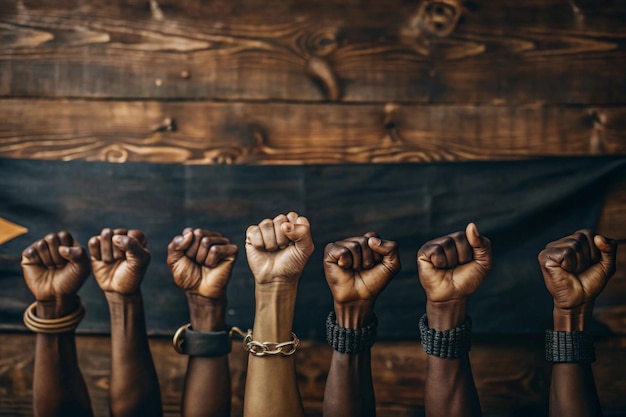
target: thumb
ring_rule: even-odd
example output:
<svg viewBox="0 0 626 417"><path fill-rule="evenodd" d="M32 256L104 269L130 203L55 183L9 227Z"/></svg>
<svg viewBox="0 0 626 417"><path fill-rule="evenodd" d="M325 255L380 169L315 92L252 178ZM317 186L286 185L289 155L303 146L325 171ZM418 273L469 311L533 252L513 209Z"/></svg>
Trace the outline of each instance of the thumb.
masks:
<svg viewBox="0 0 626 417"><path fill-rule="evenodd" d="M295 245L298 249L307 254L311 254L314 249L314 245L310 231L310 226L306 224L294 224L289 222L281 223L281 229L286 236L291 240L295 242Z"/></svg>
<svg viewBox="0 0 626 417"><path fill-rule="evenodd" d="M70 262L78 262L85 258L86 258L86 252L82 247L78 246L59 246L58 251L59 255L63 258Z"/></svg>
<svg viewBox="0 0 626 417"><path fill-rule="evenodd" d="M140 244L138 240L132 237L125 235L115 235L112 239L113 244L121 250L125 252L126 259L131 262L135 262L144 263L150 259L150 255L148 251Z"/></svg>
<svg viewBox="0 0 626 417"><path fill-rule="evenodd" d="M615 266L617 247L616 242L613 240L597 234L594 238L594 243L600 252L600 259L599 264L605 273L606 275L606 279L610 278L614 274L616 269L616 264Z"/></svg>
<svg viewBox="0 0 626 417"><path fill-rule="evenodd" d="M390 240L386 240L376 237L370 237L368 240L368 246L376 253L383 256L381 263L384 267L394 273L396 273L400 270L401 266L400 260L398 256L397 243Z"/></svg>
<svg viewBox="0 0 626 417"><path fill-rule="evenodd" d="M492 266L491 243L487 237L480 235L477 226L471 221L466 228L466 237L468 242L472 248L474 261L475 262L488 272L490 271Z"/></svg>

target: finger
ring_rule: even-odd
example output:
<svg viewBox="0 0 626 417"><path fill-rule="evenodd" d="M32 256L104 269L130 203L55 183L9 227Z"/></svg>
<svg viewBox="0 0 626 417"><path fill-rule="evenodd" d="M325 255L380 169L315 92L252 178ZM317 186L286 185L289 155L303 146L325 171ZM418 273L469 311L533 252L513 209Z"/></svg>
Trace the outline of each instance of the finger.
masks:
<svg viewBox="0 0 626 417"><path fill-rule="evenodd" d="M368 240L368 245L371 250L381 256L382 258L380 265L390 272L397 273L401 268L401 264L398 252L397 242L388 240L384 240L378 237L370 237Z"/></svg>
<svg viewBox="0 0 626 417"><path fill-rule="evenodd" d="M275 231L275 226L273 221L269 219L264 219L259 225L260 232L261 232L266 251L275 251L279 248Z"/></svg>
<svg viewBox="0 0 626 417"><path fill-rule="evenodd" d="M594 238L594 246L598 249L600 254L600 258L599 263L607 275L607 279L611 277L615 273L616 269L616 261L617 245L615 241L607 238L601 235L596 235Z"/></svg>
<svg viewBox="0 0 626 417"><path fill-rule="evenodd" d="M284 223L280 226L282 230L291 241L295 242L296 247L301 251L309 255L314 252L314 245L310 229L310 225L308 221L309 220L301 216L296 219L296 223Z"/></svg>
<svg viewBox="0 0 626 417"><path fill-rule="evenodd" d="M263 238L260 229L257 225L250 225L246 231L246 244L250 245L254 248L258 250L264 250L265 246L264 245Z"/></svg>
<svg viewBox="0 0 626 417"><path fill-rule="evenodd" d="M585 256L583 249L585 237L571 235L551 243L548 247L548 249L565 251L567 254L567 259L565 260L566 270L570 272L577 273L585 269L589 266L589 261Z"/></svg>
<svg viewBox="0 0 626 417"><path fill-rule="evenodd" d="M104 228L101 232L100 237L100 244L101 260L106 263L111 263L115 259L113 255L113 247L112 240L113 233L112 229L108 228Z"/></svg>
<svg viewBox="0 0 626 417"><path fill-rule="evenodd" d="M453 241L456 248L457 258L458 264L462 265L471 262L473 259L473 250L468 241L465 233L459 231L449 235Z"/></svg>
<svg viewBox="0 0 626 417"><path fill-rule="evenodd" d="M364 236L355 237L346 239L348 241L356 242L359 246L360 256L361 257L359 269L369 269L373 267L376 263L374 257L375 252L371 250L368 244L368 237Z"/></svg>
<svg viewBox="0 0 626 417"><path fill-rule="evenodd" d="M52 262L58 267L60 267L66 264L66 260L58 253L58 249L60 245L60 239L56 233L48 233L44 238L48 247L48 248Z"/></svg>
<svg viewBox="0 0 626 417"><path fill-rule="evenodd" d="M197 228L192 231L193 239L191 243L185 252L186 256L191 259L196 259L198 249L201 241L204 236L202 229Z"/></svg>
<svg viewBox="0 0 626 417"><path fill-rule="evenodd" d="M132 237L135 238L145 249L147 246L147 239L145 235L141 230L135 229L130 229L127 234Z"/></svg>
<svg viewBox="0 0 626 417"><path fill-rule="evenodd" d="M211 268L215 267L219 264L224 261L228 261L233 262L236 260L238 253L238 249L237 245L233 244L220 244L218 245L212 245L206 258L205 265Z"/></svg>
<svg viewBox="0 0 626 417"><path fill-rule="evenodd" d="M78 246L59 246L59 254L66 260L70 262L78 262L82 260L86 256L86 252L82 247Z"/></svg>
<svg viewBox="0 0 626 417"><path fill-rule="evenodd" d="M446 269L448 266L446 257L443 249L440 245L432 243L426 243L418 252L418 262L430 264L437 269Z"/></svg>
<svg viewBox="0 0 626 417"><path fill-rule="evenodd" d="M38 252L34 246L32 245L23 250L22 255L23 259L22 260L22 265L30 264L40 266L46 266L39 256Z"/></svg>
<svg viewBox="0 0 626 417"><path fill-rule="evenodd" d="M42 262L46 267L54 267L56 264L53 259L50 253L47 243L44 239L40 239L33 245L36 250L38 255Z"/></svg>
<svg viewBox="0 0 626 417"><path fill-rule="evenodd" d="M292 212L288 212L287 217L290 223L297 223L298 220L300 216L299 217L298 213L291 211Z"/></svg>
<svg viewBox="0 0 626 417"><path fill-rule="evenodd" d="M168 246L168 252L176 251L177 252L181 252L181 256L185 256L182 252L186 250L192 242L193 238L193 233L192 229L185 229L182 235L175 236L172 240Z"/></svg>
<svg viewBox="0 0 626 417"><path fill-rule="evenodd" d="M441 237L433 240L432 243L440 246L442 250L443 255L445 256L447 268L455 268L458 264L458 256L455 241L448 235Z"/></svg>
<svg viewBox="0 0 626 417"><path fill-rule="evenodd" d="M101 253L100 236L93 236L93 237L89 239L88 244L90 255L92 259L97 261L101 261L102 258Z"/></svg>
<svg viewBox="0 0 626 417"><path fill-rule="evenodd" d="M539 256L539 261L542 268L549 269L559 268L571 273L575 273L577 266L577 253L569 246L567 247L548 247L541 252Z"/></svg>
<svg viewBox="0 0 626 417"><path fill-rule="evenodd" d="M112 241L112 254L114 259L116 260L120 260L125 259L125 257L124 253L118 246L114 244L114 241ZM117 235L127 235L127 229L123 229L119 228L118 229L114 229L112 232L112 238Z"/></svg>
<svg viewBox="0 0 626 417"><path fill-rule="evenodd" d="M477 226L473 223L469 223L466 228L466 232L465 232L468 242L472 248L473 254L473 260L487 272L491 271L492 265L491 242L487 237L480 235Z"/></svg>
<svg viewBox="0 0 626 417"><path fill-rule="evenodd" d="M274 234L276 238L276 243L279 249L283 249L287 247L291 242L287 236L282 232L281 227L282 223L289 222L289 218L284 214L280 214L274 218L273 222L274 228Z"/></svg>
<svg viewBox="0 0 626 417"><path fill-rule="evenodd" d="M230 243L228 239L220 236L204 236L201 241L199 246L195 260L198 264L202 265L206 265L206 260L212 246L217 245L225 245Z"/></svg>
<svg viewBox="0 0 626 417"><path fill-rule="evenodd" d="M350 253L352 262L350 266L344 266L347 268L351 268L358 271L363 269L363 261L362 248L360 242L357 241L347 240L336 242L337 245L342 246L347 249Z"/></svg>
<svg viewBox="0 0 626 417"><path fill-rule="evenodd" d="M374 251L373 252L374 260L374 264L379 264L382 260L382 255ZM374 237L378 238L380 236L375 232L368 232L364 234L364 237L370 238L368 237Z"/></svg>
<svg viewBox="0 0 626 417"><path fill-rule="evenodd" d="M61 246L74 246L75 242L73 237L69 232L65 231L61 231L58 233L59 241Z"/></svg>
<svg viewBox="0 0 626 417"><path fill-rule="evenodd" d="M335 264L342 268L347 269L353 269L353 263L352 252L346 247L337 243L330 243L326 245L325 252L325 262L331 264Z"/></svg>
<svg viewBox="0 0 626 417"><path fill-rule="evenodd" d="M575 231L575 235L584 236L586 245L584 249L588 252L587 256L590 264L596 264L600 259L600 252L594 243L594 239L595 233L590 229L583 229L576 232Z"/></svg>
<svg viewBox="0 0 626 417"><path fill-rule="evenodd" d="M129 261L135 261L144 262L150 259L150 255L148 251L134 238L127 235L115 235L112 239L112 243L121 250L124 254L125 258Z"/></svg>

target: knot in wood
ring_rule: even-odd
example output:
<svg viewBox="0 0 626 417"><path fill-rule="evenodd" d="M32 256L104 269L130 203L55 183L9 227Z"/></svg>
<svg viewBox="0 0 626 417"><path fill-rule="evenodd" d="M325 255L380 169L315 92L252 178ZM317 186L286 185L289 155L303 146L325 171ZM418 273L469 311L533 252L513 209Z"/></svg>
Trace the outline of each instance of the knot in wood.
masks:
<svg viewBox="0 0 626 417"><path fill-rule="evenodd" d="M416 35L424 33L425 34L438 37L444 37L450 35L456 27L462 14L462 8L459 0L425 0L421 5L416 15L411 21L410 25Z"/></svg>

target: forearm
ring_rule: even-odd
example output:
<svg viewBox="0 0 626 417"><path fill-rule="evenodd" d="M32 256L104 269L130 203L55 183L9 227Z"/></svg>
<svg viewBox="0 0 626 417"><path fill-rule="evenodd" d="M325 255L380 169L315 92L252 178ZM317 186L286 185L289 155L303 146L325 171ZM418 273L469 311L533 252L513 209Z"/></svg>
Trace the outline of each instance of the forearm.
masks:
<svg viewBox="0 0 626 417"><path fill-rule="evenodd" d="M479 401L473 378L468 354L466 352L462 357L453 359L439 357L432 355L428 355L427 362L427 371L425 385L425 401L426 415L430 417L437 416L457 417L481 416L481 411ZM466 300L456 300L454 301L434 303L429 301L426 305L426 310L429 327L439 331L454 329L466 319Z"/></svg>
<svg viewBox="0 0 626 417"><path fill-rule="evenodd" d="M250 354L248 358L248 368L244 406L244 417L300 416L304 415L295 372L295 355L288 356L276 355L257 356ZM253 331L253 340L263 342L284 342L292 339L291 335L297 288L297 284L283 284L276 284L256 285L256 307Z"/></svg>
<svg viewBox="0 0 626 417"><path fill-rule="evenodd" d="M41 417L66 415L85 416L92 416L91 404L86 386L78 365L75 341L75 333L72 331L58 334L48 334L38 333L36 337L36 344L33 389L33 396L34 416ZM36 309L37 317L48 319L59 318L71 313L77 306L78 300L75 295L62 300L52 301L38 301Z"/></svg>
<svg viewBox="0 0 626 417"><path fill-rule="evenodd" d="M187 369L183 393L182 413L183 417L225 417L230 416L231 388L228 355L210 358L206 357L190 356ZM187 294L190 316L191 328L196 331L205 332L217 332L226 330L225 316L226 300L216 300L192 294Z"/></svg>
<svg viewBox="0 0 626 417"><path fill-rule="evenodd" d="M550 391L550 416L587 417L598 416L602 414L591 365L590 363L554 363L552 369L552 377ZM585 331L592 313L593 305L588 305L574 311L555 308L553 311L554 331Z"/></svg>
<svg viewBox="0 0 626 417"><path fill-rule="evenodd" d="M132 294L123 294L112 292L105 292L109 307L111 322L111 369L110 402L111 415L115 417L136 416L162 416L161 398L158 381L148 342L146 330L142 296L139 292Z"/></svg>
<svg viewBox="0 0 626 417"><path fill-rule="evenodd" d="M340 353L334 349L325 389L323 411L325 417L372 417L376 415L375 398L371 370L371 351L368 349L362 352L352 354ZM347 305L335 304L334 309L338 326L345 328L356 329L364 327L372 315L373 304L368 302Z"/></svg>

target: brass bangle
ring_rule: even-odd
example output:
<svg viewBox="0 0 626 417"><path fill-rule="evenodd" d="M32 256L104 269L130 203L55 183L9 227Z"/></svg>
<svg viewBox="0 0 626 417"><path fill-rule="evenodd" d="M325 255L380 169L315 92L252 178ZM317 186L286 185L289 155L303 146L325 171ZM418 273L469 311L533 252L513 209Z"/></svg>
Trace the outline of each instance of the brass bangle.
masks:
<svg viewBox="0 0 626 417"><path fill-rule="evenodd" d="M35 313L37 305L37 300L27 307L24 313L23 318L24 324L27 329L35 333L54 334L69 332L74 331L85 315L85 307L81 302L75 311L63 317L52 319L45 319L37 317Z"/></svg>

